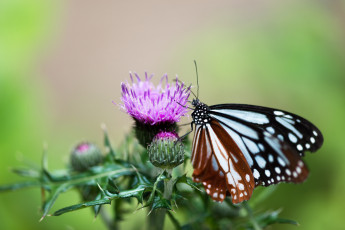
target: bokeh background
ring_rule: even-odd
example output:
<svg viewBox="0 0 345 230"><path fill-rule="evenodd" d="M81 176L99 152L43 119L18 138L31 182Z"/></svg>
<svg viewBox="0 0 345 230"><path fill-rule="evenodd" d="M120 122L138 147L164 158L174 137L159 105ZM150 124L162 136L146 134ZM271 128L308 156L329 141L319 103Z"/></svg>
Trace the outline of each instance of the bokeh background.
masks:
<svg viewBox="0 0 345 230"><path fill-rule="evenodd" d="M258 209L263 210L283 209L281 216L298 221L301 229L343 229L345 198L345 149L344 145L345 91L345 2L337 0L276 1L272 0L166 1L151 0L143 1L85 0L0 0L0 184L21 180L10 172L10 167L23 165L19 161L24 159L38 165L42 154L42 143L48 143L49 170L65 167L68 163L69 151L78 140L89 140L102 145L101 122L106 124L114 144L120 143L123 137L131 128L131 120L111 102L120 102L120 82L128 79L128 71L132 70L142 74L146 71L155 73L157 79L165 73L172 77L178 74L180 79L188 83L196 83L193 59L198 61L201 100L208 104L229 103L246 103L281 108L298 114L307 118L317 125L324 134L325 142L321 150L306 159L311 171L309 179L302 185L280 184L278 188ZM24 191L0 194L0 229L105 229L100 219L94 219L91 211L86 209L58 217L49 217L39 224L40 189L29 189ZM138 212L127 216L125 223L127 229L142 229L145 212ZM80 201L77 192L70 192L61 196L55 205L55 209ZM295 229L293 226L275 225L270 229Z"/></svg>

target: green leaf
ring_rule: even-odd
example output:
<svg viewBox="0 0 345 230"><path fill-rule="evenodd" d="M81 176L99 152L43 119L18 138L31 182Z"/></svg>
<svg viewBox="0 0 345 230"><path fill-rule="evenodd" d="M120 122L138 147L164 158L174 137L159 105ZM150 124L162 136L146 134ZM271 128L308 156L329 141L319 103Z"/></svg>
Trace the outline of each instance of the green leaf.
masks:
<svg viewBox="0 0 345 230"><path fill-rule="evenodd" d="M109 190L109 192L113 193L118 194L120 191L112 178L108 177L108 183L107 190Z"/></svg>
<svg viewBox="0 0 345 230"><path fill-rule="evenodd" d="M256 220L262 227L266 227L275 223L279 223L297 225L297 226L299 225L298 222L292 220L280 218L278 216L281 211L282 210L275 210L277 211L267 212L257 216L256 219Z"/></svg>
<svg viewBox="0 0 345 230"><path fill-rule="evenodd" d="M24 182L17 183L6 185L4 185L0 186L0 192L9 191L13 191L19 189L31 187L40 186L40 182L36 181L26 181Z"/></svg>
<svg viewBox="0 0 345 230"><path fill-rule="evenodd" d="M186 174L185 174L181 176L176 178L176 181L174 186L175 188L178 183L184 183L190 186L190 187L199 191L203 191L198 187L198 184L194 182L193 181L192 179L186 176Z"/></svg>
<svg viewBox="0 0 345 230"><path fill-rule="evenodd" d="M38 179L40 176L40 172L34 169L26 169L14 168L10 170L12 171L12 172L18 175L23 177L34 178Z"/></svg>
<svg viewBox="0 0 345 230"><path fill-rule="evenodd" d="M89 207L106 204L111 204L111 200L107 197L108 198L105 198L98 200L91 201L79 204L66 207L58 210L51 215L53 216L58 216L64 214L68 212L74 211Z"/></svg>
<svg viewBox="0 0 345 230"><path fill-rule="evenodd" d="M127 198L134 197L138 200L139 203L143 203L143 195L145 191L147 188L151 188L153 186L149 186L145 184L139 184L134 188L129 190L121 191L120 193L116 194L115 193L115 197L123 198Z"/></svg>
<svg viewBox="0 0 345 230"><path fill-rule="evenodd" d="M163 209L172 210L172 208L170 200L165 199L161 194L157 194L159 195L155 196L154 200L151 206L151 211L155 210L156 209Z"/></svg>
<svg viewBox="0 0 345 230"><path fill-rule="evenodd" d="M63 184L58 187L52 190L49 197L46 201L44 201L42 208L43 214L40 220L41 221L43 220L50 210L58 197L61 193L66 191L73 186L69 185L70 184Z"/></svg>
<svg viewBox="0 0 345 230"><path fill-rule="evenodd" d="M95 219L97 217L100 211L102 205L95 205L94 207L93 205L93 210L95 215ZM96 196L95 200L99 200L103 198L101 193L100 193Z"/></svg>

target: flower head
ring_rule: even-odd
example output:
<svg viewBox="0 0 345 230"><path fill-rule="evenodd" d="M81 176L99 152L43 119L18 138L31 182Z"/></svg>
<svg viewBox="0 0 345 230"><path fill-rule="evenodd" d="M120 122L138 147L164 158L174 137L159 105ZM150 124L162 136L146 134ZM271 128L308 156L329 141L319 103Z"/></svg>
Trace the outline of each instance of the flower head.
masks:
<svg viewBox="0 0 345 230"><path fill-rule="evenodd" d="M101 151L97 146L91 143L87 142L81 142L83 143L79 143L76 147L74 147L71 153L70 158L71 164L73 169L77 171L84 171L90 168L91 167L95 166L102 162L103 159Z"/></svg>
<svg viewBox="0 0 345 230"><path fill-rule="evenodd" d="M165 169L170 169L175 167L183 163L184 159L184 147L183 143L179 139L177 133L173 131L172 132L168 131L161 131L154 137L152 142L148 147L148 152L150 161L154 166Z"/></svg>
<svg viewBox="0 0 345 230"><path fill-rule="evenodd" d="M145 79L141 80L139 76L135 73L136 81L133 78L132 73L129 73L133 84L125 83L121 83L122 91L122 97L121 99L123 103L122 108L137 121L144 124L155 125L165 123L170 123L170 124L178 122L182 116L186 114L188 110L185 106L190 94L190 87L186 88L183 83L179 83L176 78L176 83L172 84L168 84L168 78L166 74L162 77L160 82L156 87L151 81L153 74L149 78L146 72L145 75ZM165 86L163 86L163 81L166 80Z"/></svg>

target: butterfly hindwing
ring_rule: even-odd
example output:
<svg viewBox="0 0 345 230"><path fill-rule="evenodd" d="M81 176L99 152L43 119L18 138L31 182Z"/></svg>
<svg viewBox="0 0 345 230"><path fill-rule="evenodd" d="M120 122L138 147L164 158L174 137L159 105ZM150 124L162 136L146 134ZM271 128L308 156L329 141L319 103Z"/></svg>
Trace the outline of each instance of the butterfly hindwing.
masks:
<svg viewBox="0 0 345 230"><path fill-rule="evenodd" d="M193 175L193 180L196 182L202 182L204 186L206 193L211 196L214 200L218 201L222 201L225 199L227 190L226 185L224 182L224 174L215 158L212 148L211 144L210 139L205 126L198 125L196 128L194 137L193 142L192 155L191 159L194 170Z"/></svg>
<svg viewBox="0 0 345 230"><path fill-rule="evenodd" d="M233 204L234 203L238 203L250 199L255 186L252 172L241 151L235 142L231 137L221 126L217 121L213 120L208 124L201 126L197 126L196 134L195 138L200 138L198 144L193 143L192 162L194 169L193 177L196 182L203 182L206 192L215 200L220 201L224 201L226 191L231 194ZM211 155L206 162L198 163L198 159L206 159L199 155L208 156L210 152ZM205 144L200 144L201 139ZM206 168L201 167L206 165Z"/></svg>

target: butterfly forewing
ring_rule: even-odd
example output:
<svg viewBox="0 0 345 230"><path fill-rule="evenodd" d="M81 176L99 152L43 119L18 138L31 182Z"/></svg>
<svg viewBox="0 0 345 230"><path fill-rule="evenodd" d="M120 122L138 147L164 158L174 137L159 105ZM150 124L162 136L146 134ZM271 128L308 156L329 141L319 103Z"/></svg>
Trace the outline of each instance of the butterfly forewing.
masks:
<svg viewBox="0 0 345 230"><path fill-rule="evenodd" d="M323 142L323 136L317 127L307 120L297 115L284 111L276 109L258 106L238 104L222 104L218 105L210 106L210 113L218 114L227 118L238 122L250 127L259 127L278 137L281 140L288 144L302 156L303 156L305 151L313 152L320 148Z"/></svg>

